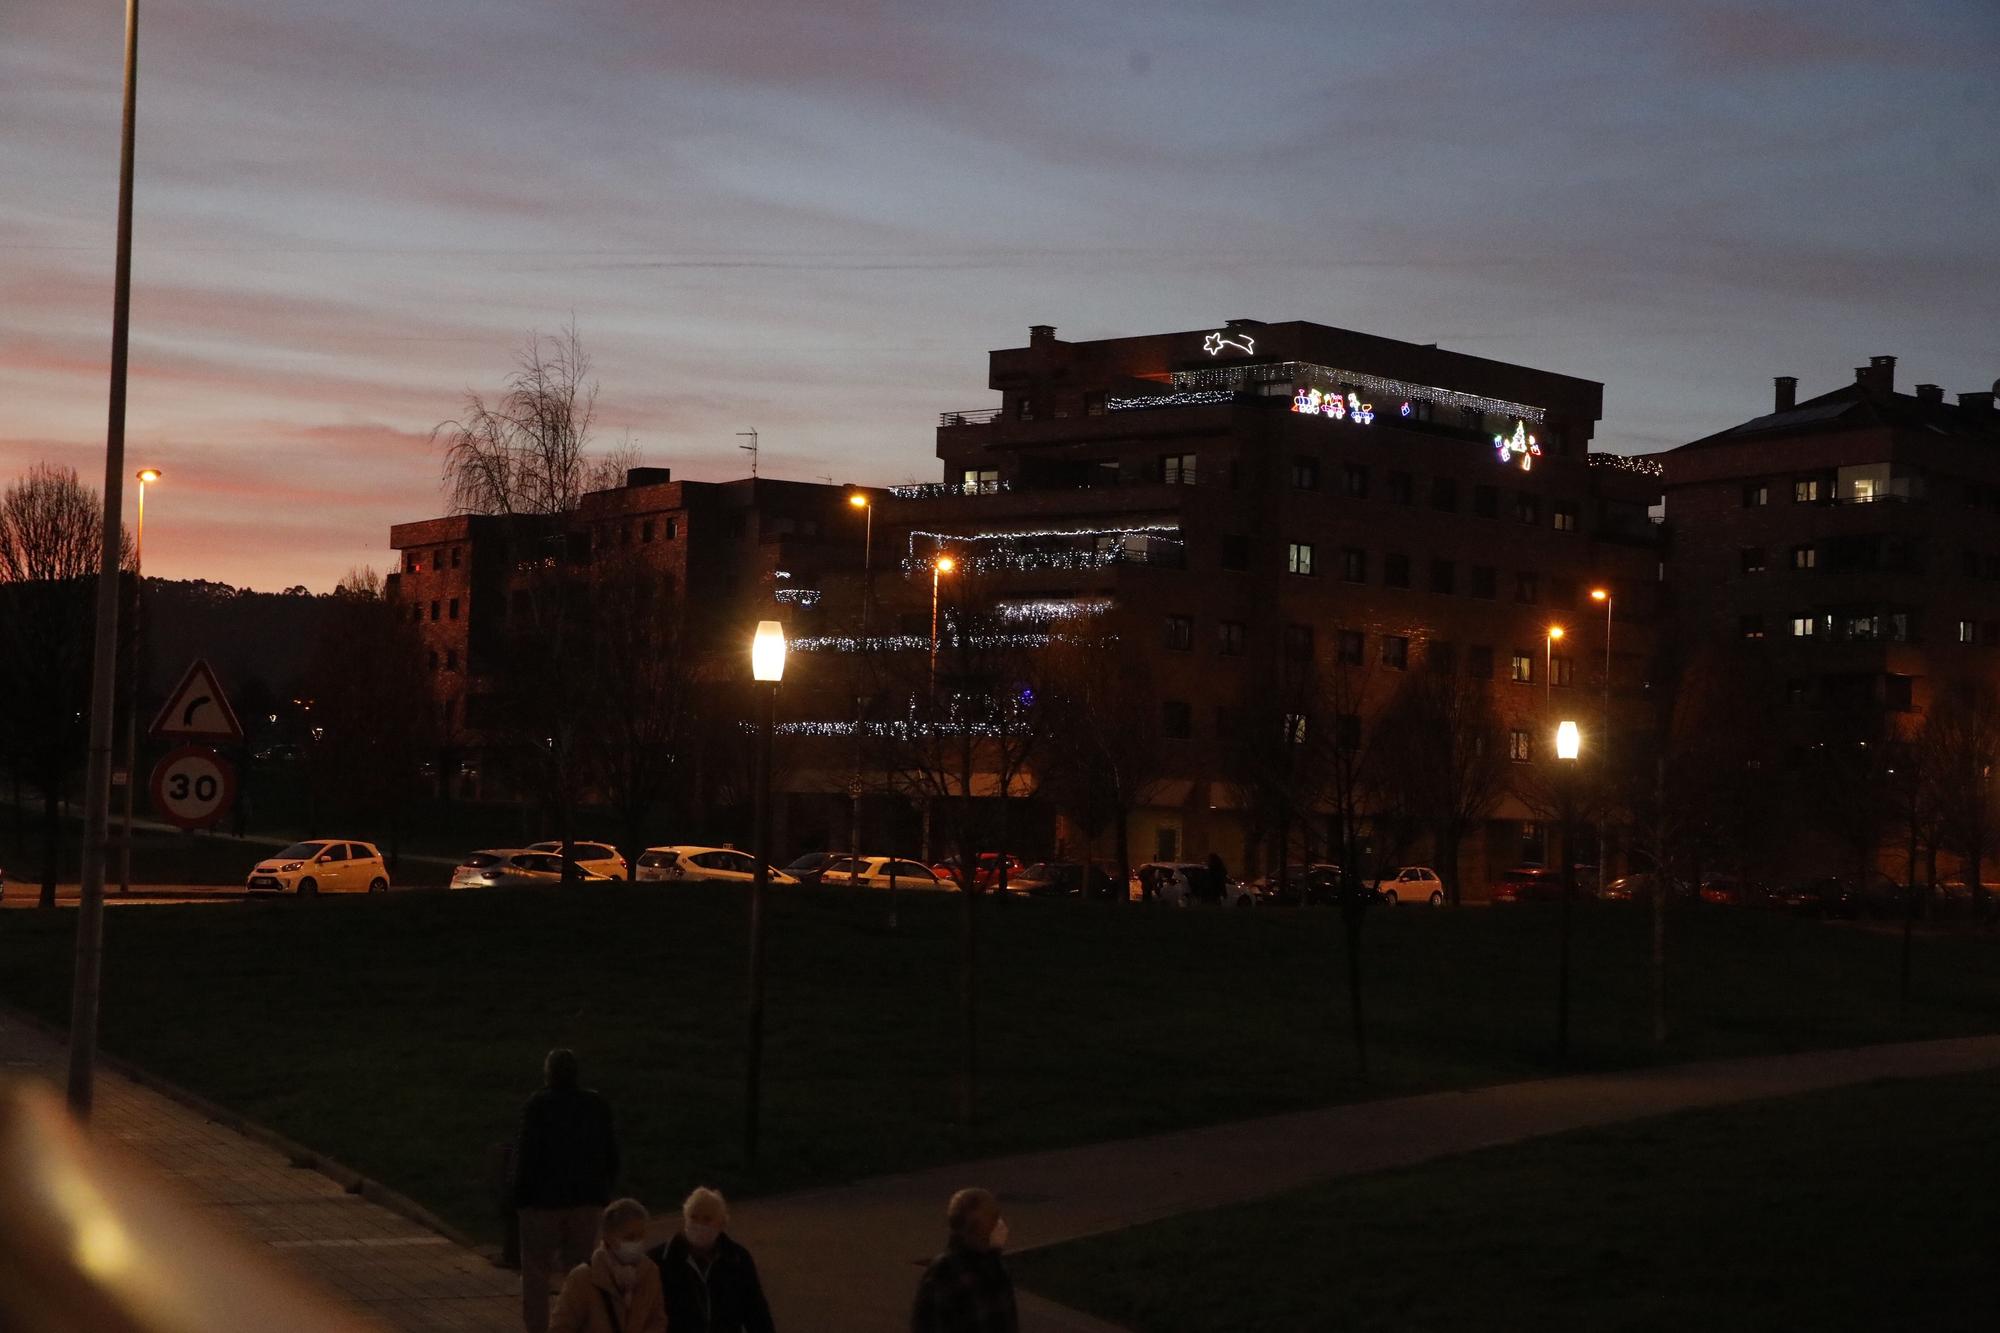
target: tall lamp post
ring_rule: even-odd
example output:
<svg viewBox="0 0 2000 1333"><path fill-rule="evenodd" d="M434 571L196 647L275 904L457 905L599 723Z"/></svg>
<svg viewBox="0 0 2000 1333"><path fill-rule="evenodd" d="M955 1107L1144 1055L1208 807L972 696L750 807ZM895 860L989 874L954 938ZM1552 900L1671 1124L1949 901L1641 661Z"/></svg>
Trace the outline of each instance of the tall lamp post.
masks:
<svg viewBox="0 0 2000 1333"><path fill-rule="evenodd" d="M124 48L123 93L103 511L88 732L80 893L71 1003L67 1101L73 1116L87 1120L93 1104L102 950L105 871L108 845L113 711L116 700L115 657L117 642L128 362L136 104L138 0L127 0Z"/></svg>
<svg viewBox="0 0 2000 1333"><path fill-rule="evenodd" d="M854 739L854 769L848 785L850 798L850 871L859 864L859 845L863 783L861 777L863 754L863 703L858 677L854 683L855 724ZM860 637L865 641L869 632L872 591L872 499L864 492L853 492L848 497L848 504L864 512L864 576L860 617Z"/></svg>
<svg viewBox="0 0 2000 1333"><path fill-rule="evenodd" d="M147 468L137 471L138 489L135 532L135 597L133 607L133 622L129 636L131 651L127 677L123 809L119 892L129 894L131 881L134 799L136 783L136 727L137 683L140 666L140 635L143 624L143 546L145 527L145 502L147 485L160 481L162 475L158 469Z"/></svg>
<svg viewBox="0 0 2000 1333"><path fill-rule="evenodd" d="M1592 601L1602 603L1605 609L1604 639L1605 643L1602 708L1599 749L1595 762L1601 775L1599 816L1597 823L1597 872L1600 891L1608 871L1607 835L1612 777L1608 763L1608 742L1611 731L1610 705L1612 668L1612 621L1613 595L1609 587L1596 587L1589 594Z"/></svg>
<svg viewBox="0 0 2000 1333"><path fill-rule="evenodd" d="M777 690L785 669L786 643L781 623L768 620L759 622L751 648L753 680L768 687L762 694L756 763L754 824L755 854L750 910L744 1140L746 1163L755 1163L758 1148L764 996L764 903L768 887L771 852L771 751L775 720Z"/></svg>
<svg viewBox="0 0 2000 1333"><path fill-rule="evenodd" d="M929 691L926 704L929 720L934 721L939 643L940 580L942 576L953 572L957 565L952 556L939 554L932 562L933 574L929 668ZM927 790L923 799L921 841L921 859L928 864L931 859L931 798Z"/></svg>
<svg viewBox="0 0 2000 1333"><path fill-rule="evenodd" d="M1558 725L1555 736L1556 756L1570 770L1560 776L1559 802L1562 821L1562 849L1561 902L1557 1007L1557 1057L1566 1061L1568 1053L1570 990L1571 917L1574 892L1574 867L1569 845L1575 794L1575 766L1581 751L1580 729L1574 720L1563 720Z"/></svg>

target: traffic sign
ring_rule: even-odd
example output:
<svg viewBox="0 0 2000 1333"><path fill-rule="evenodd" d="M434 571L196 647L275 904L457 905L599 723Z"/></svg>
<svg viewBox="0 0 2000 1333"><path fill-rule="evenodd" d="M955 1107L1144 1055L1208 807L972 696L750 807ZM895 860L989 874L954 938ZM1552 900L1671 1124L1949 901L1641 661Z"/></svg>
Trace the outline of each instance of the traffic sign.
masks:
<svg viewBox="0 0 2000 1333"><path fill-rule="evenodd" d="M149 728L149 735L156 740L238 742L243 741L243 731L214 673L205 660L197 659L190 667Z"/></svg>
<svg viewBox="0 0 2000 1333"><path fill-rule="evenodd" d="M205 746L191 745L178 748L165 755L153 769L150 786L154 807L163 818L183 828L209 827L223 818L233 806L238 781L233 766L213 750Z"/></svg>

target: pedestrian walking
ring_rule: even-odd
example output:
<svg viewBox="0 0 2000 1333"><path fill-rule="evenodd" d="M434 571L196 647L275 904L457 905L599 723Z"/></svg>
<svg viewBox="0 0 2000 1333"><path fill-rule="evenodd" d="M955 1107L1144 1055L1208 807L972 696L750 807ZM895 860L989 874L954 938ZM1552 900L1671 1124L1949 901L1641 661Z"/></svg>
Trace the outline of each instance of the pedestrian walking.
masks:
<svg viewBox="0 0 2000 1333"><path fill-rule="evenodd" d="M598 1243L588 1260L568 1271L548 1333L666 1333L669 1327L658 1268L647 1260L644 1243L649 1213L637 1199L620 1198L602 1210Z"/></svg>
<svg viewBox="0 0 2000 1333"><path fill-rule="evenodd" d="M682 1205L682 1230L664 1245L650 1252L660 1274L670 1329L675 1333L774 1333L774 1322L750 1251L726 1234L729 1218L727 1200L718 1192L705 1186L692 1191Z"/></svg>
<svg viewBox="0 0 2000 1333"><path fill-rule="evenodd" d="M1013 1285L1001 1256L1008 1239L1008 1227L994 1195L985 1189L972 1188L959 1190L950 1199L947 1210L948 1241L946 1250L929 1263L918 1285L911 1320L911 1333L1018 1333L1019 1321Z"/></svg>
<svg viewBox="0 0 2000 1333"><path fill-rule="evenodd" d="M544 1061L544 1085L524 1106L514 1157L512 1197L519 1221L522 1319L526 1333L544 1333L548 1326L551 1278L589 1260L601 1226L600 1212L611 1198L620 1168L619 1147L609 1104L599 1093L580 1087L578 1061L572 1050L552 1049Z"/></svg>
<svg viewBox="0 0 2000 1333"><path fill-rule="evenodd" d="M1209 895L1212 901L1219 905L1227 901L1229 880L1225 863L1218 852L1212 850L1207 857L1207 875Z"/></svg>

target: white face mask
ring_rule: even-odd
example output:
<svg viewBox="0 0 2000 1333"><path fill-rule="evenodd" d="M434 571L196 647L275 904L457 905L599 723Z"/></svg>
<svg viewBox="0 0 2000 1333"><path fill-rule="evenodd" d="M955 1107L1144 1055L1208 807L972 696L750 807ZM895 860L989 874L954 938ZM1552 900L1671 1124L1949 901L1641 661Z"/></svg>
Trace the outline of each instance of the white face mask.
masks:
<svg viewBox="0 0 2000 1333"><path fill-rule="evenodd" d="M690 1245L699 1250L706 1250L713 1246L720 1233L720 1229L712 1225L690 1222L684 1222L683 1233Z"/></svg>
<svg viewBox="0 0 2000 1333"><path fill-rule="evenodd" d="M628 1241L619 1241L609 1248L615 1260L624 1265L636 1265L644 1256L644 1241Z"/></svg>
<svg viewBox="0 0 2000 1333"><path fill-rule="evenodd" d="M996 1221L989 1234L989 1246L996 1251L1004 1249L1008 1242L1010 1235L1007 1220L1003 1217Z"/></svg>

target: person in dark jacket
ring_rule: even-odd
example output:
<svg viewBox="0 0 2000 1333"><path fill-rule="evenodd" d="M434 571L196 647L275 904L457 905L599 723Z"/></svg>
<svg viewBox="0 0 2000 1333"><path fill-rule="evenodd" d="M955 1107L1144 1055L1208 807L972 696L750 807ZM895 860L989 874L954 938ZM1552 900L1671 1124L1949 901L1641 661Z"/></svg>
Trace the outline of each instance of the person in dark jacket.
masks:
<svg viewBox="0 0 2000 1333"><path fill-rule="evenodd" d="M667 1244L649 1252L660 1271L671 1333L774 1333L774 1324L754 1261L747 1249L726 1234L729 1216L727 1202L719 1192L703 1186L691 1192L682 1206L683 1228Z"/></svg>
<svg viewBox="0 0 2000 1333"><path fill-rule="evenodd" d="M1018 1333L1019 1321L1013 1285L1002 1258L1009 1233L995 1196L985 1189L963 1189L953 1195L947 1208L948 1248L930 1263L919 1282L911 1318L911 1333Z"/></svg>
<svg viewBox="0 0 2000 1333"><path fill-rule="evenodd" d="M577 1058L569 1049L550 1050L544 1064L544 1088L532 1095L524 1106L514 1157L512 1197L519 1221L523 1324L528 1333L547 1333L551 1279L589 1261L596 1240L601 1212L613 1196L620 1167L619 1147L609 1103L597 1092L580 1088Z"/></svg>
<svg viewBox="0 0 2000 1333"><path fill-rule="evenodd" d="M1229 882L1225 863L1218 852L1211 851L1207 858L1208 897L1213 903L1222 904L1227 900Z"/></svg>

